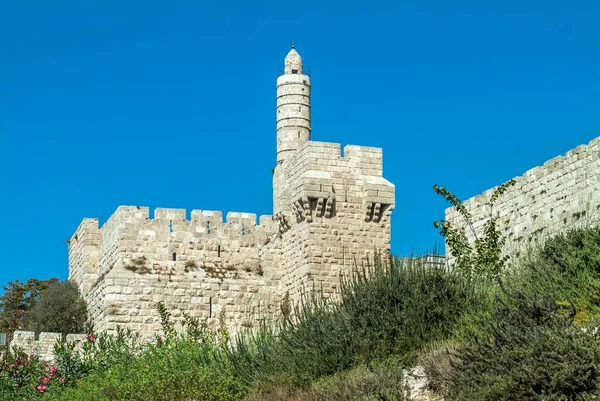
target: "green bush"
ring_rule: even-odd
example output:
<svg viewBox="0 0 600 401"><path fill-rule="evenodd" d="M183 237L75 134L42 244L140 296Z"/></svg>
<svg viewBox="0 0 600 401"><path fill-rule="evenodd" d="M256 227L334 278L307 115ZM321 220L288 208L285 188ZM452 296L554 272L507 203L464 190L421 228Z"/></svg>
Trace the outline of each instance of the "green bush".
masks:
<svg viewBox="0 0 600 401"><path fill-rule="evenodd" d="M130 333L121 332L116 336L100 336L87 341L80 354L74 351L72 345L57 347L59 365L62 370L64 365L70 366L73 372L72 377L82 377L73 389L54 389L48 392L52 399L61 400L107 400L148 401L205 400L226 401L239 399L245 394L246 388L243 383L234 376L232 367L225 357L224 344L228 338L227 332L222 328L217 331L211 330L197 319L186 316L183 323L184 330L180 333L176 332L169 312L160 302L157 307L162 320L163 337L157 337L155 342L146 344L143 348L139 346L138 338Z"/></svg>
<svg viewBox="0 0 600 401"><path fill-rule="evenodd" d="M584 321L600 313L600 226L590 228L572 230L549 239L543 245L524 265L514 278L514 285L534 292L539 294L550 293L554 294L559 302L563 304L573 303L577 310L576 321Z"/></svg>
<svg viewBox="0 0 600 401"><path fill-rule="evenodd" d="M476 334L457 350L458 363L454 367L454 375L446 400L474 401L529 400L584 400L599 395L600 353L600 339L590 330L585 330L573 324L574 310L564 310L552 295L542 295L517 291L509 293L506 297L498 297L492 309L492 318L487 324L484 335Z"/></svg>
<svg viewBox="0 0 600 401"><path fill-rule="evenodd" d="M258 392L248 397L248 401L379 401L383 400L392 401L408 401L407 392L403 382L402 362L396 358L389 359L367 365L361 365L347 371L341 372L321 379L306 387L299 387L283 383L267 392Z"/></svg>
<svg viewBox="0 0 600 401"><path fill-rule="evenodd" d="M366 271L356 274L342 286L340 302L330 304L318 299L314 299L297 308L293 318L276 329L266 326L252 336L239 337L229 356L238 376L250 384L264 386L286 383L303 386L321 378L362 364L396 355L407 365L412 361L414 352L429 342L445 339L456 330L456 324L467 311L486 307L487 287L478 285L465 275L439 268L426 267L414 260L391 259L388 263L377 263Z"/></svg>
<svg viewBox="0 0 600 401"><path fill-rule="evenodd" d="M57 394L50 399L70 401L108 400L148 401L205 400L226 401L240 399L244 393L244 387L232 374L230 369L222 365L217 370L217 365L212 359L214 350L212 344L200 344L194 341L179 338L168 345L152 346L144 353L128 362L119 362L104 370L97 370L86 377L74 388Z"/></svg>

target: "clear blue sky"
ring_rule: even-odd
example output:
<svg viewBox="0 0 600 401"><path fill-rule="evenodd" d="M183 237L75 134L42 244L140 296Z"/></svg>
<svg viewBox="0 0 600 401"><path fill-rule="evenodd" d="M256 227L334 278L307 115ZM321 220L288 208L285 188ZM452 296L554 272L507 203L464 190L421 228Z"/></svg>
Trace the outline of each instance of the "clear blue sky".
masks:
<svg viewBox="0 0 600 401"><path fill-rule="evenodd" d="M384 147L384 176L397 186L397 205L392 218L392 251L397 254L423 251L443 242L431 224L443 215L446 203L432 192L432 184L442 184L464 199L503 182L600 134L600 1L435 1L297 1L60 1L0 1L0 286L13 279L68 277L67 242L83 217L99 217L102 224L119 205L130 205L270 213L272 205L271 172L275 159L275 79L292 40L312 72L313 140Z"/></svg>

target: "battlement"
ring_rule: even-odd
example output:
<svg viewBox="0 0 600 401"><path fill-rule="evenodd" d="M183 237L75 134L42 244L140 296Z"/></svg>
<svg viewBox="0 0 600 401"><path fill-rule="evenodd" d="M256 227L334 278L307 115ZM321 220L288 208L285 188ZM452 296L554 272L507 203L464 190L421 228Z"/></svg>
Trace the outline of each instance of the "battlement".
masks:
<svg viewBox="0 0 600 401"><path fill-rule="evenodd" d="M167 227L171 233L179 231L191 230L199 234L204 232L208 234L217 232L242 235L255 231L271 232L274 224L272 215L261 215L257 223L257 215L253 213L241 212L228 212L223 220L223 211L207 210L192 210L188 220L186 209L166 208L156 208L154 212L154 218L150 217L149 207L141 206L120 206L99 229L98 218L84 218L68 242L74 245L80 238L93 236L97 241L102 232L105 238L105 233L119 228L124 229Z"/></svg>
<svg viewBox="0 0 600 401"><path fill-rule="evenodd" d="M511 187L498 199L494 208L494 213L499 219L499 228L503 231L509 247L522 248L540 239L586 223L594 223L600 221L600 136L569 151L527 171L523 175L513 178L515 185ZM488 203L498 185L462 202L467 209L471 213L475 230L479 233L490 214ZM456 227L466 227L463 218L454 207L446 208L446 219ZM467 235L470 241L474 240L472 233L467 229Z"/></svg>
<svg viewBox="0 0 600 401"><path fill-rule="evenodd" d="M115 212L101 228L103 230L116 224L116 222L123 223L150 225L172 225L172 232L179 230L183 227L190 227L190 223L194 223L196 227L209 226L211 231L215 230L231 232L232 227L240 227L259 230L264 229L268 230L272 220L272 216L268 215L261 215L257 225L257 215L253 213L241 212L228 212L224 220L222 211L216 210L191 210L189 219L186 209L172 208L156 208L154 211L154 217L152 218L148 207L142 206L119 206ZM97 219L85 219L95 221L97 225ZM86 226L92 222L85 221Z"/></svg>
<svg viewBox="0 0 600 401"><path fill-rule="evenodd" d="M385 253L390 249L391 213L395 204L395 186L382 176L383 153L381 148L334 143L311 141L311 78L303 72L303 61L294 47L286 56L284 74L277 79L276 113L276 164L273 170L273 216L259 216L249 213L158 208L152 213L146 206L122 206L99 228L97 219L85 219L69 241L69 276L75 280L88 304L89 315L97 330L113 332L119 327L126 327L150 336L160 330L160 318L155 310L157 302L163 302L177 320L184 313L207 320L208 324L218 324L222 312L228 327L235 332L240 326L249 327L257 323L255 310L270 311L263 318L277 312L284 293L293 302L299 302L303 294L318 290L325 298L339 293L340 278L359 264L372 259L375 250Z"/></svg>
<svg viewBox="0 0 600 401"><path fill-rule="evenodd" d="M42 360L50 362L54 360L54 345L59 342L63 338L62 334L58 333L41 332L36 340L35 332L31 331L15 331L9 348L14 351L18 349L29 355L33 354L38 356ZM86 334L69 334L64 338L69 342L73 341L80 342L86 339Z"/></svg>
<svg viewBox="0 0 600 401"><path fill-rule="evenodd" d="M291 164L302 165L308 167L317 168L320 166L331 164L332 161L339 161L341 165L345 163L357 169L357 172L363 175L370 175L381 176L383 164L383 153L381 148L364 146L350 145L345 145L342 153L340 144L336 143L312 141L307 141L301 145L297 152L291 159Z"/></svg>

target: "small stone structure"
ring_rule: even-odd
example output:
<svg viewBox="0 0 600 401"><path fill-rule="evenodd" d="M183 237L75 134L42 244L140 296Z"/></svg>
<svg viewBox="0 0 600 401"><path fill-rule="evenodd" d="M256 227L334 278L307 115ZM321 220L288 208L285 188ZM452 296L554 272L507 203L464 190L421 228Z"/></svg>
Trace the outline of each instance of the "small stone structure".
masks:
<svg viewBox="0 0 600 401"><path fill-rule="evenodd" d="M375 250L386 254L390 247L390 217L395 204L395 187L382 176L382 149L351 145L345 146L342 154L340 144L311 141L310 75L304 73L302 59L293 47L285 59L284 73L277 80L277 100L276 115L277 143L276 164L273 170L273 216L257 216L251 213L228 212L224 221L222 211L192 210L189 214L183 209L156 209L152 217L148 208L141 206L121 206L100 228L97 218L85 218L69 240L69 277L76 283L88 305L90 317L95 329L112 333L119 327L132 329L147 337L158 333L161 327L155 303L162 301L176 319L185 313L205 319L214 326L222 319L230 329L254 326L261 319L279 312L281 299L288 294L290 300L298 302L302 296L318 292L325 297L334 297L339 293L340 277L374 256Z"/></svg>
<svg viewBox="0 0 600 401"><path fill-rule="evenodd" d="M10 344L10 349L13 350L19 349L29 355L34 354L39 356L40 360L51 362L54 360L54 345L61 340L62 336L60 333L53 333L41 332L38 339L35 338L35 333L31 331L14 331L13 338ZM86 339L86 334L68 334L65 339L69 342L74 341L81 342Z"/></svg>
<svg viewBox="0 0 600 401"><path fill-rule="evenodd" d="M581 145L561 156L556 157L539 166L528 171L522 176L515 178L516 184L508 189L495 203L493 214L499 216L498 225L507 241L506 249L512 250L517 257L527 249L541 243L543 239L574 227L587 226L600 222L600 137L594 139L586 145ZM463 202L467 210L471 213L475 232L480 235L484 224L490 217L490 209L487 204L497 186ZM455 208L451 207L446 210L446 219L455 227L465 228L468 239L472 242L474 238L471 230L467 229L465 221ZM449 250L446 246L446 254L449 255Z"/></svg>

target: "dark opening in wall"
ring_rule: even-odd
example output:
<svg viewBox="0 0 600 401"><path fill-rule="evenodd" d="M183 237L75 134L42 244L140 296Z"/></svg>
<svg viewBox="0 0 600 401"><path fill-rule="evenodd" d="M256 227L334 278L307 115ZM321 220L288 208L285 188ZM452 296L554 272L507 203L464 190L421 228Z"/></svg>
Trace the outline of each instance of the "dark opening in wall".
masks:
<svg viewBox="0 0 600 401"><path fill-rule="evenodd" d="M172 233L173 231L173 229L172 220L169 220L169 232Z"/></svg>
<svg viewBox="0 0 600 401"><path fill-rule="evenodd" d="M175 261L176 261L177 257L176 253L174 252L172 255L172 260Z"/></svg>
<svg viewBox="0 0 600 401"><path fill-rule="evenodd" d="M296 69L292 69L292 74L298 74L298 70Z"/></svg>
<svg viewBox="0 0 600 401"><path fill-rule="evenodd" d="M212 318L212 297L210 297L209 300L209 318Z"/></svg>
<svg viewBox="0 0 600 401"><path fill-rule="evenodd" d="M218 249L218 257L222 256L221 255L221 247L219 244Z"/></svg>

